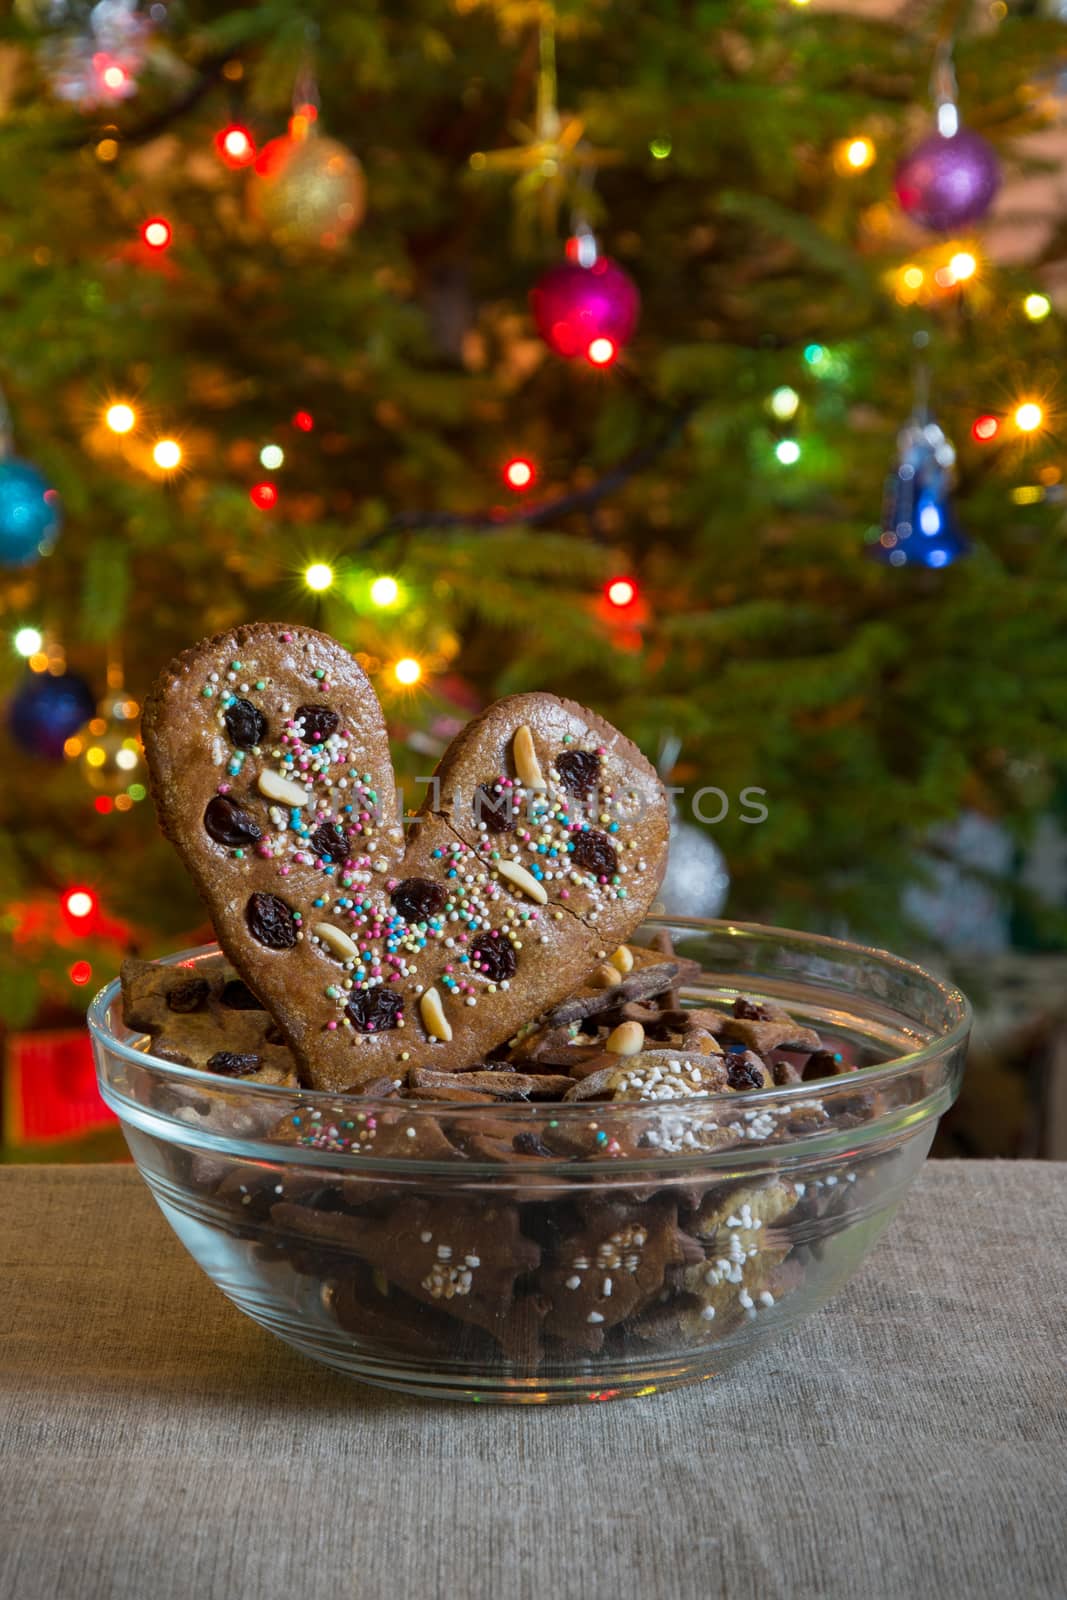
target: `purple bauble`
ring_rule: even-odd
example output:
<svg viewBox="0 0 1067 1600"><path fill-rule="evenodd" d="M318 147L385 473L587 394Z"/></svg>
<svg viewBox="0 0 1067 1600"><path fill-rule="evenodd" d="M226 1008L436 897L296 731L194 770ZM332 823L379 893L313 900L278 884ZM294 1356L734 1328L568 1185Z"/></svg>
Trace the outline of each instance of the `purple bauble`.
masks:
<svg viewBox="0 0 1067 1600"><path fill-rule="evenodd" d="M27 674L12 698L9 709L9 729L14 739L25 751L41 759L59 761L63 759L65 742L95 714L95 698L88 684L73 673L52 674L47 672Z"/></svg>
<svg viewBox="0 0 1067 1600"><path fill-rule="evenodd" d="M999 186L1000 170L996 155L989 143L978 134L962 128L949 138L936 132L918 145L898 166L895 182L897 196L904 211L920 225L938 232L952 232L983 217L989 209Z"/></svg>
<svg viewBox="0 0 1067 1600"><path fill-rule="evenodd" d="M641 308L638 290L625 270L608 257L600 256L588 268L568 260L548 270L530 293L531 307L540 335L553 351L567 359L584 356L596 365L608 365L632 334Z"/></svg>

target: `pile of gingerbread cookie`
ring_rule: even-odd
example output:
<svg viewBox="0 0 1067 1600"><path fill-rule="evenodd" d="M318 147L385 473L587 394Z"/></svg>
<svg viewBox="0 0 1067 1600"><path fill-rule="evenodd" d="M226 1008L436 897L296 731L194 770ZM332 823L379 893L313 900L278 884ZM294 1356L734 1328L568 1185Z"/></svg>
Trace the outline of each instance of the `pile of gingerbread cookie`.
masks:
<svg viewBox="0 0 1067 1600"><path fill-rule="evenodd" d="M783 1008L738 995L729 1009L684 1004L685 986L700 975L699 963L674 955L669 935L661 929L648 946L623 944L567 996L481 1060L447 1072L416 1066L362 1085L358 1097L479 1105L524 1102L654 1102L740 1093L828 1078L856 1070L840 1053L824 1049L817 1032L794 1021ZM162 1059L229 1078L296 1088L302 1083L299 1065L272 1016L221 956L189 967L129 958L122 967L124 1021L150 1039L152 1053Z"/></svg>
<svg viewBox="0 0 1067 1600"><path fill-rule="evenodd" d="M450 1344L458 1325L491 1337L508 1358L536 1365L545 1337L594 1351L610 1337L691 1337L772 1304L798 1266L779 1227L816 1197L786 1179L743 1187L640 1175L640 1162L783 1140L868 1115L871 1098L860 1091L826 1109L824 1082L855 1069L778 1006L741 995L719 1008L700 1003L692 991L701 970L659 935L646 944L633 939L657 892L666 862L670 822L662 784L638 750L592 711L545 694L501 700L461 732L441 761L421 810L406 818L397 795L381 708L361 669L336 642L307 629L258 624L203 642L165 670L145 709L144 739L158 813L210 910L223 954L183 965L129 960L122 969L124 1019L156 1057L240 1084L293 1090L278 1112L264 1095L248 1123L267 1142L385 1161L489 1163L513 1186L500 1200L393 1195L373 1173L278 1178L276 1169L193 1156L185 1177L233 1213L264 1255L312 1276L335 1317L352 1332ZM606 1198L576 1196L545 1163L629 1163L636 1176ZM237 1116L228 1097L199 1100L186 1077L177 1093L187 1123ZM754 1106L743 1095L784 1088Z"/></svg>

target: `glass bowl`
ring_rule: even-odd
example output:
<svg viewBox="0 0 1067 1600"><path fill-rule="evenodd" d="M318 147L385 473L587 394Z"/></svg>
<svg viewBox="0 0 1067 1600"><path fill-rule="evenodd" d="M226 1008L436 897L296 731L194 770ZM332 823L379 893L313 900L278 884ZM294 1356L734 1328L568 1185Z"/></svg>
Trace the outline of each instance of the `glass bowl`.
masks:
<svg viewBox="0 0 1067 1600"><path fill-rule="evenodd" d="M699 961L702 976L683 990L684 1004L729 1006L738 995L782 1005L860 1070L790 1087L643 1103L430 1104L293 1090L220 1078L155 1058L123 1023L117 982L96 996L88 1015L102 1095L119 1118L135 1161L172 1228L207 1274L240 1309L301 1352L366 1382L425 1396L522 1403L630 1397L718 1376L769 1344L827 1301L855 1271L893 1215L930 1147L939 1117L957 1096L971 1019L964 995L892 954L819 936L726 922L651 919L633 943L667 927L679 954ZM193 968L218 953L207 946L169 959Z"/></svg>

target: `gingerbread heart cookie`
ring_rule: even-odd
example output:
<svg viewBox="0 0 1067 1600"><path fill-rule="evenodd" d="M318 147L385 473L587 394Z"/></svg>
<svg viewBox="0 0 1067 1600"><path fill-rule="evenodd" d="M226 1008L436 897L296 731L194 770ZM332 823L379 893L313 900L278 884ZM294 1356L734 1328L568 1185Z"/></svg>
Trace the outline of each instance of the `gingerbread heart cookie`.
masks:
<svg viewBox="0 0 1067 1600"><path fill-rule="evenodd" d="M663 787L639 751L592 711L545 694L519 695L500 701L464 730L448 749L410 828L401 820L382 710L363 671L335 641L310 629L256 623L203 642L168 666L145 705L143 733L158 815L208 904L224 952L280 1025L309 1086L334 1090L359 1088L387 1075L400 1082L415 1067L450 1072L479 1060L573 990L577 977L608 958L646 914L667 860L668 819Z"/></svg>

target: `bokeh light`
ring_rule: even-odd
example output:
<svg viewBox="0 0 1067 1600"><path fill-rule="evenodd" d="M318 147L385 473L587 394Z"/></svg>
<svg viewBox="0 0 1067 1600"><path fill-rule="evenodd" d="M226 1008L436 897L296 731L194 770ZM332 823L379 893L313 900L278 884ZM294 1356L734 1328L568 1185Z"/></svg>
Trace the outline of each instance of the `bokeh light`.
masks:
<svg viewBox="0 0 1067 1600"><path fill-rule="evenodd" d="M779 441L775 448L775 456L780 463L786 465L793 465L799 461L801 454L801 447L795 439L784 439Z"/></svg>
<svg viewBox="0 0 1067 1600"><path fill-rule="evenodd" d="M412 657L404 657L396 662L393 669L393 674L397 682L403 686L413 686L419 681L422 675L422 668L418 660Z"/></svg>
<svg viewBox="0 0 1067 1600"><path fill-rule="evenodd" d="M615 342L607 336L601 336L591 340L586 353L588 359L593 365L603 367L611 364L615 361L618 351Z"/></svg>
<svg viewBox="0 0 1067 1600"><path fill-rule="evenodd" d="M534 464L526 458L517 457L507 463L504 470L505 481L510 488L518 492L524 491L533 484L536 474Z"/></svg>
<svg viewBox="0 0 1067 1600"><path fill-rule="evenodd" d="M263 467L268 470L278 470L285 460L283 448L274 443L264 446L260 453L260 461Z"/></svg>
<svg viewBox="0 0 1067 1600"><path fill-rule="evenodd" d="M136 415L132 407L122 402L110 405L105 414L105 423L109 430L116 434L121 435L129 433L136 425Z"/></svg>
<svg viewBox="0 0 1067 1600"><path fill-rule="evenodd" d="M634 603L637 597L637 586L632 578L621 576L609 580L605 587L605 596L609 604L618 610L629 606Z"/></svg>
<svg viewBox="0 0 1067 1600"><path fill-rule="evenodd" d="M1014 414L1014 420L1018 429L1023 432L1033 432L1040 428L1044 420L1044 413L1042 407L1035 402L1030 401L1019 404Z"/></svg>
<svg viewBox="0 0 1067 1600"><path fill-rule="evenodd" d="M215 142L220 155L226 164L236 169L250 165L256 158L256 146L249 130L244 126L237 124L230 124L219 132Z"/></svg>
<svg viewBox="0 0 1067 1600"><path fill-rule="evenodd" d="M790 420L797 412L800 402L800 398L797 392L790 386L782 386L773 391L769 401L769 408L773 415L780 420Z"/></svg>
<svg viewBox="0 0 1067 1600"><path fill-rule="evenodd" d="M179 466L182 460L182 450L178 442L172 439L164 439L157 442L153 450L153 459L156 465L165 471L173 470Z"/></svg>
<svg viewBox="0 0 1067 1600"><path fill-rule="evenodd" d="M379 607L386 608L395 604L399 597L399 586L396 579L386 574L375 579L370 586L370 597L373 604Z"/></svg>
<svg viewBox="0 0 1067 1600"><path fill-rule="evenodd" d="M43 643L43 636L37 628L30 626L24 626L17 630L13 639L14 648L17 654L25 658L31 657L41 652Z"/></svg>
<svg viewBox="0 0 1067 1600"><path fill-rule="evenodd" d="M837 170L844 174L855 174L869 169L875 161L877 152L873 141L865 135L858 135L840 141L835 150L834 163Z"/></svg>
<svg viewBox="0 0 1067 1600"><path fill-rule="evenodd" d="M63 899L64 909L71 918L81 921L91 916L97 908L97 898L90 890L83 888L75 888L66 892Z"/></svg>
<svg viewBox="0 0 1067 1600"><path fill-rule="evenodd" d="M1052 307L1051 301L1046 295L1034 292L1026 296L1023 302L1023 310L1028 319L1035 322L1044 320L1051 313Z"/></svg>
<svg viewBox="0 0 1067 1600"><path fill-rule="evenodd" d="M804 348L803 357L816 376L829 376L834 366L834 359L830 351L823 345L816 343L811 343Z"/></svg>
<svg viewBox="0 0 1067 1600"><path fill-rule="evenodd" d="M308 566L304 574L304 581L310 589L316 592L322 592L330 588L334 580L333 570L327 563L317 562Z"/></svg>
<svg viewBox="0 0 1067 1600"><path fill-rule="evenodd" d="M975 419L971 429L972 437L979 443L987 443L992 441L998 434L1000 427L1000 419L991 414L983 414Z"/></svg>
<svg viewBox="0 0 1067 1600"><path fill-rule="evenodd" d="M144 242L151 250L162 251L168 247L172 239L172 230L170 225L164 218L156 217L147 220L142 226L141 235Z"/></svg>

